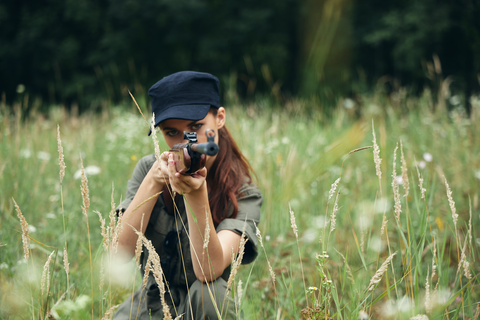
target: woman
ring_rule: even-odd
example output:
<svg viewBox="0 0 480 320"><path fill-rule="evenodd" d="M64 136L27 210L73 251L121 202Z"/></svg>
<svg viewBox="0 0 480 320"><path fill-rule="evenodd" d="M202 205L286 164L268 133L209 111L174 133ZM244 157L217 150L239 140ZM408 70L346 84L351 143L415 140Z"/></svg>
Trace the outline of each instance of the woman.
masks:
<svg viewBox="0 0 480 320"><path fill-rule="evenodd" d="M178 173L171 152L161 153L161 161L157 162L154 155L146 156L139 161L128 184L126 198L119 207L124 216L124 223L142 231L152 243L160 257L162 267L169 289L165 297L174 318L183 314L182 319L218 319L214 304L223 312L222 319L234 318L234 305L229 298L225 299L232 255L238 254L242 231L247 239L242 263L248 263L254 260L257 254L257 245L254 222L259 224L262 199L260 191L252 182L249 163L241 153L225 125L226 111L219 103L219 83L217 78L207 73L184 71L165 77L150 88L149 93L152 99L152 110L155 115L155 127L160 130L170 148L175 144L184 142L183 132L197 132L198 143L207 142L206 132L209 128L215 132L215 142L220 146L217 156L207 156L205 167L190 175ZM163 314L159 290L154 278L150 273L146 289L137 291L119 307L113 319L163 319ZM130 227L125 227L119 242L121 247L131 258L134 254L137 236ZM144 249L141 259L142 275L149 253ZM160 195L147 202L146 200L162 191ZM210 293L214 294L216 303L210 297ZM207 237L209 245L203 246Z"/></svg>

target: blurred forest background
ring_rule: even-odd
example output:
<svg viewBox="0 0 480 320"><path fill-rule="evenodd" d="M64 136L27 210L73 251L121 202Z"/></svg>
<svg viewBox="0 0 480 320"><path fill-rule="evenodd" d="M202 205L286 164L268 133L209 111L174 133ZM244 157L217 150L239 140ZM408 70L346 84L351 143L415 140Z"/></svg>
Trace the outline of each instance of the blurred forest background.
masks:
<svg viewBox="0 0 480 320"><path fill-rule="evenodd" d="M0 4L0 91L6 104L24 100L25 95L43 102L37 104L41 109L53 104L79 107L80 111L97 108L106 102L118 102L128 97L127 89L140 96L160 78L174 72L187 69L213 73L222 80L222 101L230 99L254 100L258 95L267 95L281 101L293 97L313 98L327 105L334 105L339 97L349 97L355 100L363 93L371 91L380 85L388 92L403 87L411 94L420 94L427 88L437 94L443 82L458 98L453 102L470 110L468 97L480 91L480 0L394 0L390 1L376 0L241 0L142 0L4 0ZM227 94L228 90L234 91L234 97Z"/></svg>

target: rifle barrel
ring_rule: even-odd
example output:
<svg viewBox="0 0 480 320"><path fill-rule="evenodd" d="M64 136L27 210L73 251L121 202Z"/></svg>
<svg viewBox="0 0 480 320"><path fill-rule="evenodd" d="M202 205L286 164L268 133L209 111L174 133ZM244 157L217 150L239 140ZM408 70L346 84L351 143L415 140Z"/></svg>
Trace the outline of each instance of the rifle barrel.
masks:
<svg viewBox="0 0 480 320"><path fill-rule="evenodd" d="M213 156L217 154L219 149L218 145L214 142L206 142L208 143L193 144L191 145L191 149L194 151L211 156Z"/></svg>

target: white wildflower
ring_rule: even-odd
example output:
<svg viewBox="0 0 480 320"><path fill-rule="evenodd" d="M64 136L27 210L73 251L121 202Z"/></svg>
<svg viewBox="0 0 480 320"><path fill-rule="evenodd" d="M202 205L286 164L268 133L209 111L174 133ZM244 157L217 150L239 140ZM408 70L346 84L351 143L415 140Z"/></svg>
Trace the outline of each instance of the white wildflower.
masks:
<svg viewBox="0 0 480 320"><path fill-rule="evenodd" d="M358 319L364 320L369 319L368 313L363 310L362 310L359 312Z"/></svg>
<svg viewBox="0 0 480 320"><path fill-rule="evenodd" d="M352 109L354 107L355 103L352 99L348 98L346 98L345 100L344 98L343 105L345 109Z"/></svg>
<svg viewBox="0 0 480 320"><path fill-rule="evenodd" d="M98 167L94 165L90 165L85 168L84 167L85 175L98 175L100 172L101 174L101 169ZM82 170L80 169L75 172L74 177L75 180L80 179L82 176Z"/></svg>
<svg viewBox="0 0 480 320"><path fill-rule="evenodd" d="M39 151L37 154L37 158L44 161L49 161L51 157L49 153L43 151Z"/></svg>
<svg viewBox="0 0 480 320"><path fill-rule="evenodd" d="M426 315L421 314L417 315L413 317L410 318L410 320L429 320L428 316Z"/></svg>
<svg viewBox="0 0 480 320"><path fill-rule="evenodd" d="M428 153L424 153L423 156L423 157L426 162L430 162L434 159L433 158L431 154L427 152Z"/></svg>
<svg viewBox="0 0 480 320"><path fill-rule="evenodd" d="M31 150L27 149L21 149L19 152L19 156L22 158L26 159L31 158L32 154Z"/></svg>

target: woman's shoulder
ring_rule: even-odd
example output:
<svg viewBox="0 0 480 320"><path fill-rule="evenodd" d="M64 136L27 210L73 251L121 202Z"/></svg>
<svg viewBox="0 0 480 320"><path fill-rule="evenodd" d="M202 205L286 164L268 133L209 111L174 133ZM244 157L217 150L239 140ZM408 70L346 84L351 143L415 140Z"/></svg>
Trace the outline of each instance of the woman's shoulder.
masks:
<svg viewBox="0 0 480 320"><path fill-rule="evenodd" d="M142 168L149 170L153 165L156 160L155 154L150 154L143 157L138 161L136 166Z"/></svg>
<svg viewBox="0 0 480 320"><path fill-rule="evenodd" d="M141 182L145 176L149 171L153 165L153 164L156 160L155 156L156 155L153 154L142 157L137 163L132 174L132 179Z"/></svg>
<svg viewBox="0 0 480 320"><path fill-rule="evenodd" d="M250 179L252 178L245 177L243 181L243 183L238 190L237 195L238 193L238 198L242 198L252 196L257 196L261 197L262 195L260 190L256 184Z"/></svg>

